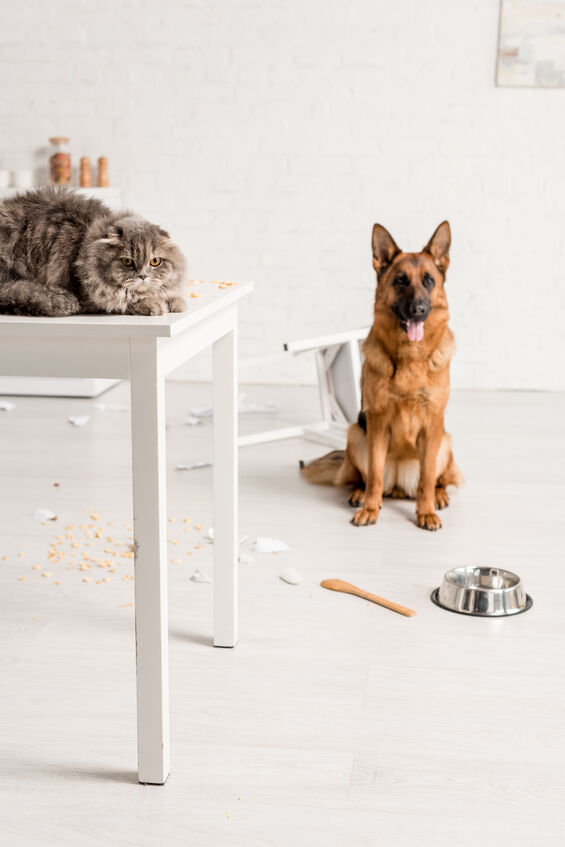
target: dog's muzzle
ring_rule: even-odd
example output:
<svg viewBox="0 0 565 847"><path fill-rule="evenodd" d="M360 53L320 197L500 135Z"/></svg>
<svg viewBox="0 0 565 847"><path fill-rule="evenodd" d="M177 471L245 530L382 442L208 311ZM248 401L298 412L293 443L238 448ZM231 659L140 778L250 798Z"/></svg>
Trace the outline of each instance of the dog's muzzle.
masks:
<svg viewBox="0 0 565 847"><path fill-rule="evenodd" d="M422 341L424 334L424 323L429 315L431 308L431 304L427 301L421 298L415 298L401 303L397 303L393 309L398 319L403 330L407 333L408 337L411 342L417 342Z"/></svg>

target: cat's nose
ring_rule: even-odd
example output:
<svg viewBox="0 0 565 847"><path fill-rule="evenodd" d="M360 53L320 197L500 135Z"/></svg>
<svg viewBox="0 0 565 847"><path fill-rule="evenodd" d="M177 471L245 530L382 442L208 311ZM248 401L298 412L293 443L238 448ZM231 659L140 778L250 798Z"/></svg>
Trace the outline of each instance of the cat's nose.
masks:
<svg viewBox="0 0 565 847"><path fill-rule="evenodd" d="M147 275L139 274L139 278L142 280L145 280L147 277Z"/></svg>

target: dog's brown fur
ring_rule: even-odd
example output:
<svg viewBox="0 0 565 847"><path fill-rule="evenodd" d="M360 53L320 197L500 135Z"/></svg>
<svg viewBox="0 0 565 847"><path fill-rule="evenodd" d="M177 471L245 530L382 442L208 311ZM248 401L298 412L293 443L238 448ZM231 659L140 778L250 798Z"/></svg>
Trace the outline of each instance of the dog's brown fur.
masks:
<svg viewBox="0 0 565 847"><path fill-rule="evenodd" d="M384 495L395 498L416 497L417 526L430 530L438 530L442 524L436 512L450 504L446 486L460 483L461 475L453 459L450 436L444 431L444 415L449 395L449 364L454 351L454 337L448 326L449 312L444 288L451 238L449 223L443 221L421 253L406 253L400 250L385 228L377 224L373 228L373 264L378 276L373 325L363 345L364 360L362 379L363 412L358 423L349 426L346 452L335 451L303 467L303 474L310 482L354 486L348 502L359 508L352 520L353 525L362 526L376 523ZM424 337L420 340L409 340L407 326L421 321L403 320L406 315L412 316L418 309L424 317Z"/></svg>

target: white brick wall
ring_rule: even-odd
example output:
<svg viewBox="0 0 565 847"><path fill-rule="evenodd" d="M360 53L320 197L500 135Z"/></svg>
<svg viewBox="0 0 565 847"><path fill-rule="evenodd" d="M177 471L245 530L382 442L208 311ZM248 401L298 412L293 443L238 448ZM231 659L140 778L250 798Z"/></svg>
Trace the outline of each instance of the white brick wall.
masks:
<svg viewBox="0 0 565 847"><path fill-rule="evenodd" d="M44 163L46 138L53 134L70 134L75 155L109 156L112 177L135 208L170 228L189 256L192 275L201 278L254 279L258 290L242 311L242 350L246 356L275 352L283 340L364 324L370 315L374 284L369 245L372 222L383 222L406 249L419 249L442 218L450 218L455 236L449 282L453 324L459 343L453 378L456 386L565 389L565 285L563 128L564 90L498 90L494 85L499 0L355 0L191 0L53 0L2 4L0 75L1 166L20 167ZM284 380L312 378L311 368L296 362L245 372L246 378Z"/></svg>

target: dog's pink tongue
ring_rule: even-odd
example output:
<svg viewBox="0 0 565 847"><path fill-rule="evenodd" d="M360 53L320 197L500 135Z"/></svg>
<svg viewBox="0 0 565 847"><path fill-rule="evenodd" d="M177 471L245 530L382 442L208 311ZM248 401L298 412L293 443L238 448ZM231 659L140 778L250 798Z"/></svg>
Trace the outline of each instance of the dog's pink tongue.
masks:
<svg viewBox="0 0 565 847"><path fill-rule="evenodd" d="M409 340L413 342L422 340L424 336L424 321L418 321L410 320L407 324L407 332Z"/></svg>

